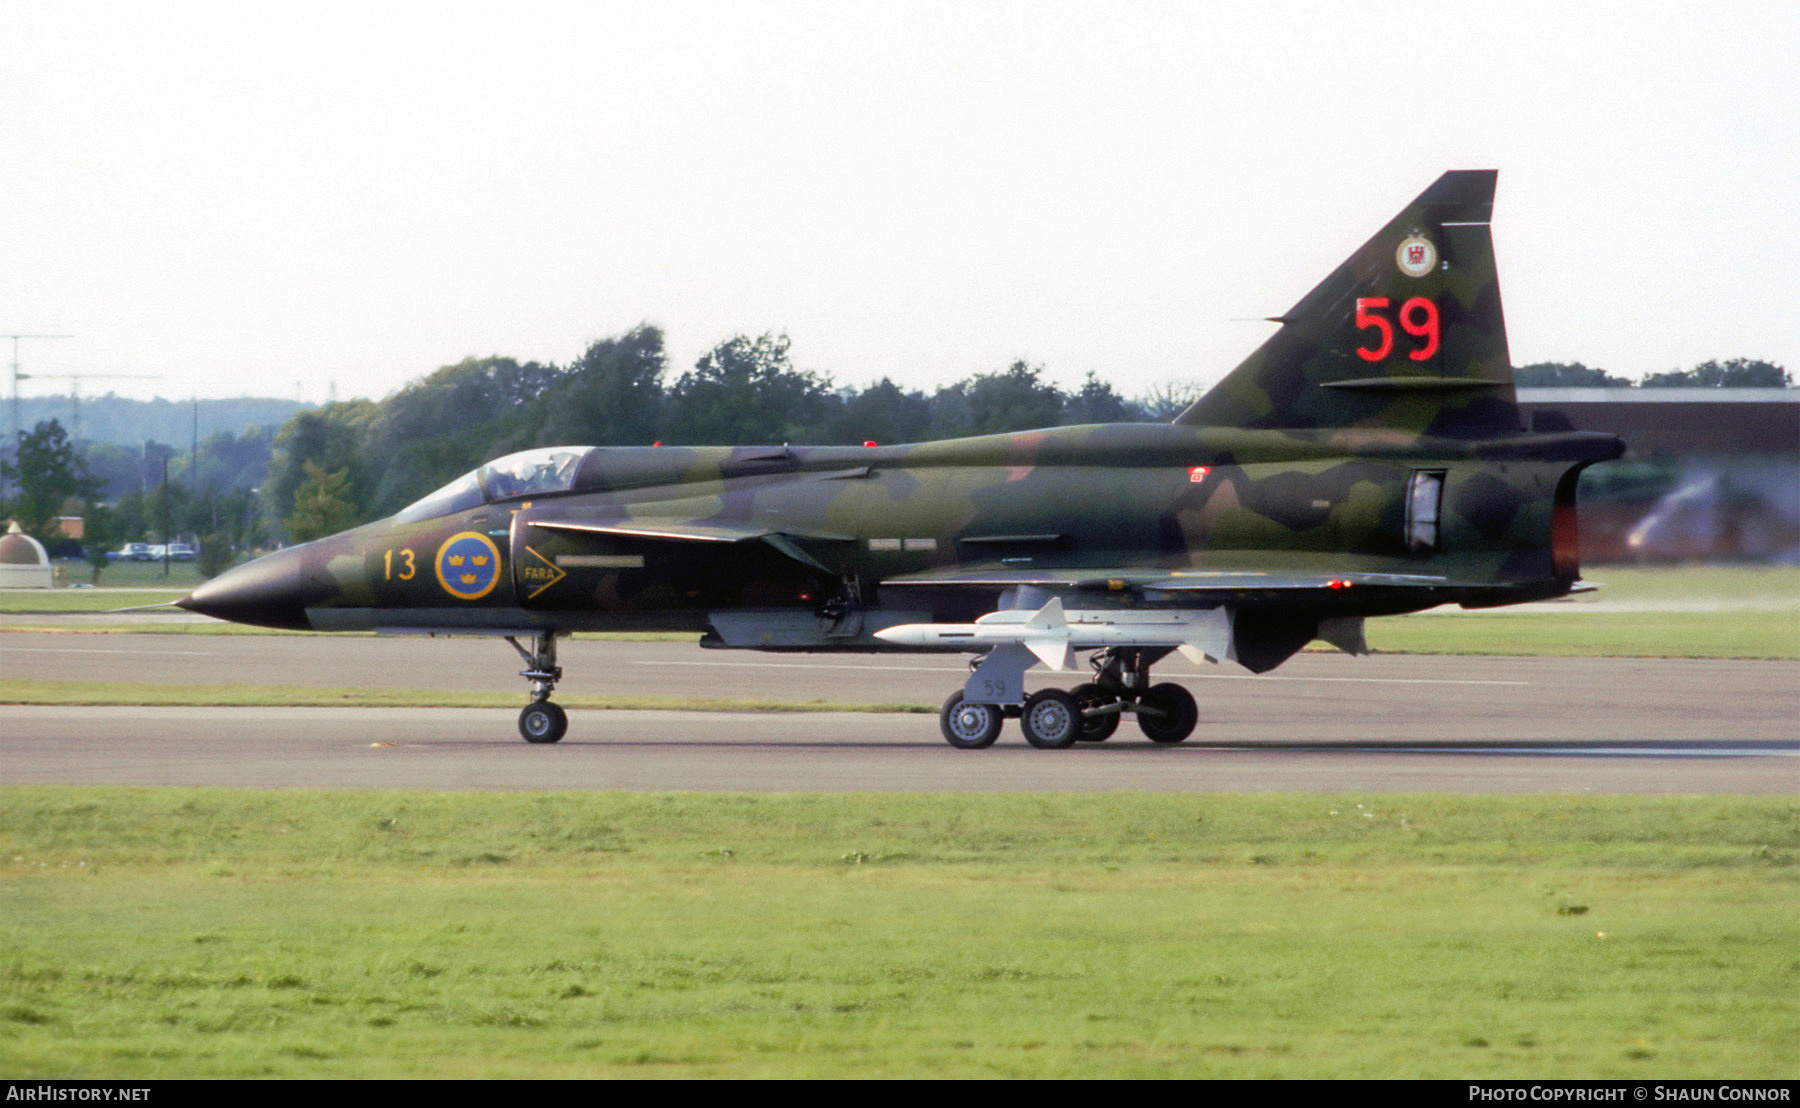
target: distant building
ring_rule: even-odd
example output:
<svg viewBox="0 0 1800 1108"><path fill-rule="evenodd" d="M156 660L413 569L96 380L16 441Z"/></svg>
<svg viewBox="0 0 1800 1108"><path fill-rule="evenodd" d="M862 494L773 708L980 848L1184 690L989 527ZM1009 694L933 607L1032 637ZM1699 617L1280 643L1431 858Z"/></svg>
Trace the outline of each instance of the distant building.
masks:
<svg viewBox="0 0 1800 1108"><path fill-rule="evenodd" d="M51 588L54 582L53 572L45 548L35 539L22 533L15 520L10 526L7 534L0 538L0 588Z"/></svg>
<svg viewBox="0 0 1800 1108"><path fill-rule="evenodd" d="M1516 394L1527 425L1537 430L1590 430L1617 434L1628 444L1624 459L1591 469L1582 476L1580 509L1582 558L1588 561L1747 560L1800 562L1800 388L1613 388L1521 389Z"/></svg>

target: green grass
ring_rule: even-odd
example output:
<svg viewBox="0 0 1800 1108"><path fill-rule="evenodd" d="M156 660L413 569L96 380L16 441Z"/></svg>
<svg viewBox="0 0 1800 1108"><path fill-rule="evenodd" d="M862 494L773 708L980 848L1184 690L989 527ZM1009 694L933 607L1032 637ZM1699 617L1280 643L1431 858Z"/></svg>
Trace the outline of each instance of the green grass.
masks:
<svg viewBox="0 0 1800 1108"><path fill-rule="evenodd" d="M206 579L200 572L196 562L170 562L165 576L163 563L113 562L102 571L98 584L100 588L167 588L185 593ZM92 581L92 567L85 562L65 562L56 562L58 583L64 585L86 585Z"/></svg>
<svg viewBox="0 0 1800 1108"><path fill-rule="evenodd" d="M1546 614L1495 610L1436 612L1367 621L1366 635L1371 649L1378 653L1413 654L1784 659L1800 659L1800 611L1707 613L1693 612L1585 612Z"/></svg>
<svg viewBox="0 0 1800 1108"><path fill-rule="evenodd" d="M1475 611L1445 608L1410 616L1370 620L1366 631L1371 648L1382 653L1800 659L1800 567L1728 566L1645 569L1601 566L1586 572L1599 591L1545 604Z"/></svg>
<svg viewBox="0 0 1800 1108"><path fill-rule="evenodd" d="M155 590L103 587L90 589L66 589L34 590L14 589L0 590L0 613L25 614L101 613L118 609L171 603L188 594L188 589Z"/></svg>
<svg viewBox="0 0 1800 1108"><path fill-rule="evenodd" d="M14 787L0 790L0 1071L10 1078L767 1076L772 1077L1791 1077L1800 1063L1800 838L1792 799L992 795L484 794Z"/></svg>
<svg viewBox="0 0 1800 1108"><path fill-rule="evenodd" d="M526 702L523 693L427 690L387 688L262 685L180 685L137 682L0 680L0 704L238 707L458 707L519 708ZM809 712L936 713L937 707L919 704L749 698L559 695L556 701L568 709L679 710L734 712Z"/></svg>
<svg viewBox="0 0 1800 1108"><path fill-rule="evenodd" d="M1737 602L1793 608L1800 605L1800 566L1737 565L1646 567L1615 565L1586 566L1583 573L1587 583L1599 585L1599 598L1627 602Z"/></svg>

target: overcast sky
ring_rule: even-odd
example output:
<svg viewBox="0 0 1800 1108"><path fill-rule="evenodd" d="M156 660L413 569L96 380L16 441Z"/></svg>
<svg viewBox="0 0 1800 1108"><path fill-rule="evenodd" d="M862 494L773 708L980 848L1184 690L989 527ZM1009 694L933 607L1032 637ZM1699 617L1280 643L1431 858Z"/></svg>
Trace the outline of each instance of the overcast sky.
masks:
<svg viewBox="0 0 1800 1108"><path fill-rule="evenodd" d="M666 330L674 375L733 333L787 332L796 364L859 388L882 376L925 390L1025 358L1068 387L1092 371L1129 397L1171 382L1215 380L1263 340L1282 312L1446 168L1499 168L1495 234L1514 362L1579 361L1632 378L1713 358L1766 357L1800 373L1800 6L1789 3L1337 3L765 2L100 3L0 1L0 332L68 333L18 346L25 374L148 374L159 380L88 378L83 394L190 396L380 397L439 366L489 353L566 364L591 342L648 321ZM67 379L40 377L20 386L25 396L68 391Z"/></svg>

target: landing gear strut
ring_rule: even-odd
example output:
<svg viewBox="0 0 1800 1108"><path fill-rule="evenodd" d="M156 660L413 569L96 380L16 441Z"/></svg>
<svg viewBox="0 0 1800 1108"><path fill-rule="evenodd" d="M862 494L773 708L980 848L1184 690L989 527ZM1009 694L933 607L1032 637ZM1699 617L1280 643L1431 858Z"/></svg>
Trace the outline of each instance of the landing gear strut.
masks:
<svg viewBox="0 0 1800 1108"><path fill-rule="evenodd" d="M531 649L522 646L514 635L505 637L525 661L528 668L520 673L531 683L531 701L519 716L519 731L527 742L537 744L555 743L563 737L567 729L567 717L563 708L549 699L563 671L556 663L555 633L545 631L533 636Z"/></svg>
<svg viewBox="0 0 1800 1108"><path fill-rule="evenodd" d="M1102 742L1115 732L1124 713L1133 713L1144 736L1159 744L1179 743L1190 736L1198 721L1198 707L1191 693L1176 682L1149 684L1150 665L1172 652L1167 647L1131 647L1099 650L1089 661L1096 678L1069 691L1046 689L1024 698L1016 685L1028 657L983 670L990 655L974 663L975 679L987 673L997 679L990 682L971 681L971 687L987 685L1002 702L992 703L965 700L966 689L957 691L947 700L940 715L941 730L948 743L960 749L981 749L993 744L1005 718L1017 717L1027 742L1041 749L1063 749L1079 741ZM1000 689L1011 688L1011 698Z"/></svg>
<svg viewBox="0 0 1800 1108"><path fill-rule="evenodd" d="M1080 710L1082 719L1079 741L1096 742L1107 740L1117 729L1124 708L1117 694L1100 682L1090 682L1076 686L1071 692Z"/></svg>
<svg viewBox="0 0 1800 1108"><path fill-rule="evenodd" d="M1133 711L1141 731L1154 742L1161 744L1179 743L1190 736L1198 721L1197 705L1192 695L1181 685L1170 682L1149 684L1149 666L1171 652L1168 648L1126 648L1100 650L1089 660L1097 678L1093 684L1079 687L1077 691L1090 690L1089 696L1096 701L1096 713L1111 711L1111 725L1093 741L1109 737L1121 711Z"/></svg>

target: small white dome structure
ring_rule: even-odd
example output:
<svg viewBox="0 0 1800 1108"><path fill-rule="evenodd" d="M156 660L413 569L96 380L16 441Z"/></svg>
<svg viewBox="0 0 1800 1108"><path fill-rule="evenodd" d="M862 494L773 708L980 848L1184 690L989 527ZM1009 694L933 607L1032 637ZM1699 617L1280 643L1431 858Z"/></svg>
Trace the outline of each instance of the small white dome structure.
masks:
<svg viewBox="0 0 1800 1108"><path fill-rule="evenodd" d="M45 547L35 539L23 534L15 520L10 526L6 535L0 538L0 588L49 588L53 586L53 572Z"/></svg>

